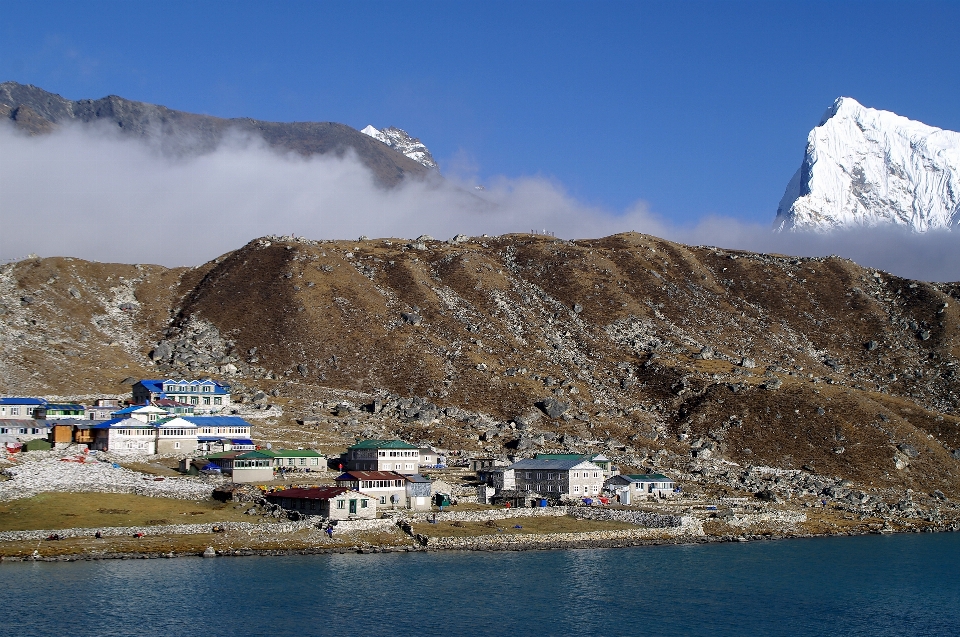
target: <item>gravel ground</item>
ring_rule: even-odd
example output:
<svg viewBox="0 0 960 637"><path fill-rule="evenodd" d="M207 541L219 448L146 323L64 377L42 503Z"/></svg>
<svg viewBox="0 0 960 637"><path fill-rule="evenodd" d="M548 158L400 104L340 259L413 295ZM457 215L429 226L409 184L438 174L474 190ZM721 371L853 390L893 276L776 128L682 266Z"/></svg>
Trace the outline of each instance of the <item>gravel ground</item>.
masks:
<svg viewBox="0 0 960 637"><path fill-rule="evenodd" d="M1 472L11 479L0 482L0 502L29 497L42 492L91 492L132 493L140 495L181 499L207 498L222 479L202 477L182 477L166 478L161 481L137 472L114 466L114 459L102 454L93 452L85 456L71 455L62 456L55 451L13 455L6 460L12 463ZM124 457L124 462L139 459Z"/></svg>

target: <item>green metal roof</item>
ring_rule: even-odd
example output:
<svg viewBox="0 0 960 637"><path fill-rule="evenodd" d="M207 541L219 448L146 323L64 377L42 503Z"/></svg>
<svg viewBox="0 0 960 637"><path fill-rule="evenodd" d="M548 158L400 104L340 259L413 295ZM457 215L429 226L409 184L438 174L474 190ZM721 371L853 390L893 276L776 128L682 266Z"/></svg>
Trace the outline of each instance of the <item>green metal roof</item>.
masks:
<svg viewBox="0 0 960 637"><path fill-rule="evenodd" d="M270 453L275 457L322 457L322 454L310 449L306 449L302 450L275 450L271 452L265 452Z"/></svg>
<svg viewBox="0 0 960 637"><path fill-rule="evenodd" d="M384 440L371 439L359 441L347 449L408 449L415 450L420 449L416 446L405 442L401 440Z"/></svg>
<svg viewBox="0 0 960 637"><path fill-rule="evenodd" d="M273 457L272 455L259 450L255 450L236 456L235 460L236 459L270 459Z"/></svg>

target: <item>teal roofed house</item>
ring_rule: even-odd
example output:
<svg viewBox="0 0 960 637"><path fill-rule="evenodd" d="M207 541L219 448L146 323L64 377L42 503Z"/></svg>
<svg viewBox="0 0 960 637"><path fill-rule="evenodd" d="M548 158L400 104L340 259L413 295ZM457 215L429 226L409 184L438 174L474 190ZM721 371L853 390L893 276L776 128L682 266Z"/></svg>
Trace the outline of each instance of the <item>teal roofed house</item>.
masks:
<svg viewBox="0 0 960 637"><path fill-rule="evenodd" d="M308 449L299 449L297 450L260 450L273 456L273 466L287 470L309 470L314 471L326 469L326 457L314 450Z"/></svg>
<svg viewBox="0 0 960 637"><path fill-rule="evenodd" d="M370 439L360 441L349 447L342 457L345 471L392 471L404 474L416 474L420 463L420 451L418 447L398 439L389 440Z"/></svg>

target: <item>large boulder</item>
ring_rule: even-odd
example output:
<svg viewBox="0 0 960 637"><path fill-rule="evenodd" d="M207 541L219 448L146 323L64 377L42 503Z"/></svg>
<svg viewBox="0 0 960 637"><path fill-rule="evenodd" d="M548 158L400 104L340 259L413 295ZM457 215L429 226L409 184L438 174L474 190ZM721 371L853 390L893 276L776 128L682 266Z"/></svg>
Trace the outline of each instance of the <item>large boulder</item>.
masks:
<svg viewBox="0 0 960 637"><path fill-rule="evenodd" d="M564 402L552 397L548 397L539 402L538 405L550 418L559 418L570 409L570 403Z"/></svg>

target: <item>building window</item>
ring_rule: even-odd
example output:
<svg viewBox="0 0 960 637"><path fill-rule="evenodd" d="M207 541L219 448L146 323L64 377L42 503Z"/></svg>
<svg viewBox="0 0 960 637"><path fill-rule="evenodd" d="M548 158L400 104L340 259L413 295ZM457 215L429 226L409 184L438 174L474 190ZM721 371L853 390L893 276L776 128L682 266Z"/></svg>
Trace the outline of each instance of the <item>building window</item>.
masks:
<svg viewBox="0 0 960 637"><path fill-rule="evenodd" d="M210 397L206 396L203 399L203 404L205 405L209 405L211 404Z"/></svg>
<svg viewBox="0 0 960 637"><path fill-rule="evenodd" d="M175 442L174 447L177 449L181 448L180 447L180 442Z"/></svg>
<svg viewBox="0 0 960 637"><path fill-rule="evenodd" d="M343 500L338 500L337 503L337 508L342 510L343 509L345 508L345 501Z"/></svg>
<svg viewBox="0 0 960 637"><path fill-rule="evenodd" d="M214 397L214 404L217 405L221 405L222 403L222 398L220 397Z"/></svg>
<svg viewBox="0 0 960 637"><path fill-rule="evenodd" d="M366 499L362 499L361 502L361 508L367 508L368 506L368 500Z"/></svg>
<svg viewBox="0 0 960 637"><path fill-rule="evenodd" d="M386 503L386 497L384 496L380 496L380 503L381 505L385 505Z"/></svg>
<svg viewBox="0 0 960 637"><path fill-rule="evenodd" d="M20 408L18 407L11 407L10 411L11 415L19 415L20 413Z"/></svg>

